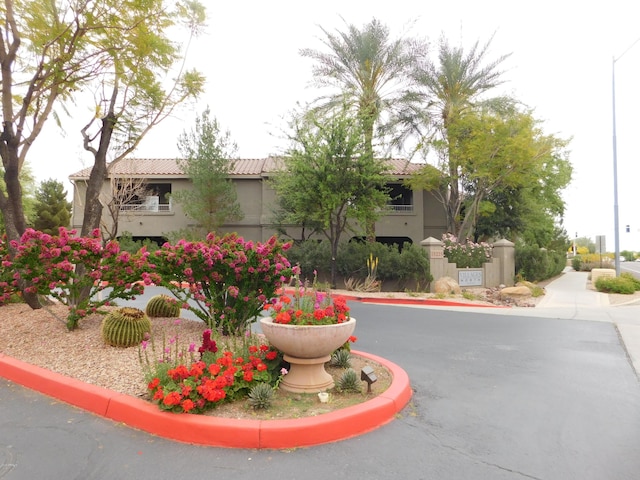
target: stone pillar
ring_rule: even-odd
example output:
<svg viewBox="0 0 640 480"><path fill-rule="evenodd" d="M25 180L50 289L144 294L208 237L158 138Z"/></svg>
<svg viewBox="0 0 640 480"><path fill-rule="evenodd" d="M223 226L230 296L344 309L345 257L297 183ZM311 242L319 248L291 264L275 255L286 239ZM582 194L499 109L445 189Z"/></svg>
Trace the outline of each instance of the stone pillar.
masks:
<svg viewBox="0 0 640 480"><path fill-rule="evenodd" d="M513 286L515 277L515 244L505 239L501 239L493 244L493 258L498 259L499 261L499 279L500 283L506 286Z"/></svg>
<svg viewBox="0 0 640 480"><path fill-rule="evenodd" d="M430 265L430 272L434 280L430 284L430 292L434 293L434 286L435 280L437 280L445 275L446 265L448 264L448 260L444 255L444 243L432 237L429 237L421 241L420 244L425 250L429 259Z"/></svg>

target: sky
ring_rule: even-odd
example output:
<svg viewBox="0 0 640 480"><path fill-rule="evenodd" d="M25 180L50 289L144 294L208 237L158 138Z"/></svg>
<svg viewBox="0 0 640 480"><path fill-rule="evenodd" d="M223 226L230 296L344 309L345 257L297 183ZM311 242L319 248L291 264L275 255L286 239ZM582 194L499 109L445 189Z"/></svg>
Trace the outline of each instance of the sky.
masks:
<svg viewBox="0 0 640 480"><path fill-rule="evenodd" d="M463 0L444 2L386 1L352 2L329 0L318 2L248 0L241 2L206 2L209 17L206 30L192 45L186 62L207 75L206 91L195 106L186 107L152 131L132 156L170 158L180 156L175 142L181 132L192 130L195 119L206 106L238 145L238 155L243 158L259 158L283 152L288 145L282 137L288 113L299 103L311 101L320 93L311 86L313 60L298 55L301 48L323 49L321 27L331 32L345 28L345 21L361 27L375 17L390 27L392 38L402 34L427 39L435 56L439 37L445 36L451 44L467 48L478 40L483 44L493 35L489 58L512 54L503 64L503 90L532 108L545 133L572 139L568 148L574 171L571 185L565 191L566 210L563 225L571 238L605 236L607 251L614 251L614 191L612 71L615 63L617 174L620 249L640 250L640 216L637 191L640 177L640 119L636 115L640 101L640 40L640 28L632 1L624 0L583 3L566 0L528 2ZM66 120L63 134L51 120L27 158L39 181L54 177L71 189L67 176L92 164L91 156L82 150L79 117Z"/></svg>

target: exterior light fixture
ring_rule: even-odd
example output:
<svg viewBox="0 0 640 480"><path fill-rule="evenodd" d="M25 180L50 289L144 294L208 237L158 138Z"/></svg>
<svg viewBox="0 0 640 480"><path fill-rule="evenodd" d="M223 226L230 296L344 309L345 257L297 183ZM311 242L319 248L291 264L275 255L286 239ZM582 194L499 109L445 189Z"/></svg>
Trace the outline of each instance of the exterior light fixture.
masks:
<svg viewBox="0 0 640 480"><path fill-rule="evenodd" d="M371 393L371 384L377 381L377 377L372 367L368 366L364 366L361 371L361 380L367 382L367 393Z"/></svg>

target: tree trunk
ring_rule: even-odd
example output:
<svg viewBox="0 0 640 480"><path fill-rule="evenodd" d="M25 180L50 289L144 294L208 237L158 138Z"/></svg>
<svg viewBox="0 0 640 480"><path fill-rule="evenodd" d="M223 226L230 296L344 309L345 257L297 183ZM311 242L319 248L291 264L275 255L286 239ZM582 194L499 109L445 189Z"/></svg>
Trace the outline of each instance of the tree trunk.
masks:
<svg viewBox="0 0 640 480"><path fill-rule="evenodd" d="M93 151L94 155L94 165L92 168L89 179L85 198L84 215L80 236L85 237L89 236L93 230L100 228L103 206L100 200L100 195L104 182L108 175L106 160L111 138L116 121L115 115L110 114L102 119L102 126L99 147L97 151ZM89 298L91 288L87 287L81 291L78 298L73 300L76 305ZM86 273L84 264L80 264L76 266L76 273L80 278Z"/></svg>
<svg viewBox="0 0 640 480"><path fill-rule="evenodd" d="M7 238L9 242L12 240L18 241L26 229L26 223L22 201L22 190L19 178L19 162L17 149L14 140L10 139L0 147L2 150L2 157L5 170L4 174L4 178L6 189L6 197L0 194L0 208L3 214ZM33 309L40 309L41 305L37 294L24 291L28 285L23 281L20 281L19 287L22 292L24 301ZM9 254L12 259L16 252L9 244ZM6 139L4 132L2 140ZM5 124L5 132L7 127Z"/></svg>

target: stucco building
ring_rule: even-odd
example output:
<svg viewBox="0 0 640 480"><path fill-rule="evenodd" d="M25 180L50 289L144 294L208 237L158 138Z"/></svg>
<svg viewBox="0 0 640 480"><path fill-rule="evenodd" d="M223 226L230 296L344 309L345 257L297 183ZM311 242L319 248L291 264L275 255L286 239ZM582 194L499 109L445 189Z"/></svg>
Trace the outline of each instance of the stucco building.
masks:
<svg viewBox="0 0 640 480"><path fill-rule="evenodd" d="M168 232L194 226L194 221L186 216L180 204L171 200L171 194L191 187L191 180L180 169L175 159L125 159L112 166L102 189L101 200L106 206L120 186L130 183L144 182L145 195L127 199L119 205L118 234L129 232L134 239L147 238L162 240ZM413 191L403 186L403 180L412 175L421 166L401 159L389 159L389 173L395 179L389 185L391 192L389 205L374 227L378 241L393 243L408 241L415 243L429 237L439 238L446 229L446 221L442 206L431 193L423 191ZM247 240L264 241L277 232L273 221L276 196L267 179L277 169L276 157L257 159L238 159L230 176L236 189L238 200L244 215L242 220L224 224L219 233L236 232ZM86 168L68 177L73 185L73 204L72 227L79 229L83 222L84 200L91 168ZM113 225L113 217L105 207L103 211L103 223L108 228Z"/></svg>

